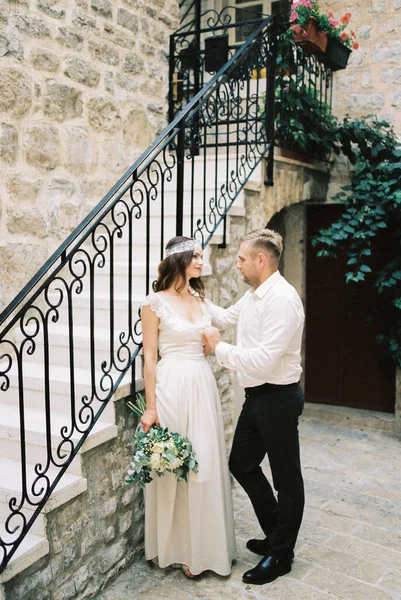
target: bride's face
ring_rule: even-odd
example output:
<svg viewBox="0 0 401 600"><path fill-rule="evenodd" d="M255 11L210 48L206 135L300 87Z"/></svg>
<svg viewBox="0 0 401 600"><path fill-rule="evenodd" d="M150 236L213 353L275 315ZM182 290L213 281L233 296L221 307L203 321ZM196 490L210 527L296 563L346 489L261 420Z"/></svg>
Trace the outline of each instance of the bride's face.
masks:
<svg viewBox="0 0 401 600"><path fill-rule="evenodd" d="M192 278L197 278L201 276L203 267L204 266L203 253L202 249L200 246L195 249L193 253L193 257L191 262L186 269L186 276L188 280Z"/></svg>

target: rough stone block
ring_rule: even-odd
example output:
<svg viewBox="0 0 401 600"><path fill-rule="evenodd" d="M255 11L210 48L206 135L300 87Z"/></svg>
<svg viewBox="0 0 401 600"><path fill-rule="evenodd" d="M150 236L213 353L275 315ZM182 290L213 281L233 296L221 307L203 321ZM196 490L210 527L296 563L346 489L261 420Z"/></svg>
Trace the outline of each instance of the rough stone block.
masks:
<svg viewBox="0 0 401 600"><path fill-rule="evenodd" d="M24 53L23 46L19 38L15 33L13 29L9 28L1 27L0 30L0 56L11 56L19 60L23 59Z"/></svg>
<svg viewBox="0 0 401 600"><path fill-rule="evenodd" d="M45 22L41 18L27 14L20 13L16 13L10 20L15 27L20 31L28 36L32 37L41 38L50 37L51 33L50 29Z"/></svg>
<svg viewBox="0 0 401 600"><path fill-rule="evenodd" d="M123 64L123 72L132 74L136 75L142 72L144 68L144 62L142 58L137 54L129 54L125 56Z"/></svg>
<svg viewBox="0 0 401 600"><path fill-rule="evenodd" d="M148 115L144 109L138 107L138 108L131 110L128 114L124 122L123 130L124 140L127 145L143 147L144 148L151 144L153 136L152 128L150 124Z"/></svg>
<svg viewBox="0 0 401 600"><path fill-rule="evenodd" d="M372 26L366 25L363 26L359 28L358 29L358 38L363 39L370 39L371 27Z"/></svg>
<svg viewBox="0 0 401 600"><path fill-rule="evenodd" d="M83 37L72 29L67 27L59 27L59 34L57 39L63 46L74 49L78 50L82 50L83 41Z"/></svg>
<svg viewBox="0 0 401 600"><path fill-rule="evenodd" d="M384 107L385 102L385 98L384 94L378 93L370 93L368 94L349 94L347 98L347 108L351 110L360 110L375 111L380 109Z"/></svg>
<svg viewBox="0 0 401 600"><path fill-rule="evenodd" d="M113 132L118 130L121 125L121 118L117 106L107 98L101 97L93 98L88 102L88 114L89 122L94 129Z"/></svg>
<svg viewBox="0 0 401 600"><path fill-rule="evenodd" d="M7 184L8 190L11 200L18 204L22 202L25 204L35 201L38 196L42 186L43 181L39 179L31 180L25 179L21 176L17 174L10 177Z"/></svg>
<svg viewBox="0 0 401 600"><path fill-rule="evenodd" d="M32 207L16 206L10 206L7 210L7 228L10 233L13 233L32 236L42 238L46 237L48 233L48 227L43 217L37 209Z"/></svg>
<svg viewBox="0 0 401 600"><path fill-rule="evenodd" d="M94 41L89 41L88 45L89 51L93 59L98 60L103 63L115 66L119 64L119 54L118 50L108 44L104 43L98 43Z"/></svg>
<svg viewBox="0 0 401 600"><path fill-rule="evenodd" d="M111 0L91 0L91 7L93 11L106 18L111 18L112 16L112 5L110 1Z"/></svg>
<svg viewBox="0 0 401 600"><path fill-rule="evenodd" d="M107 72L104 77L104 84L105 90L113 94L114 92L114 74L111 72Z"/></svg>
<svg viewBox="0 0 401 600"><path fill-rule="evenodd" d="M48 188L48 193L50 197L52 197L53 201L63 203L76 195L77 189L75 185L72 181L58 177L51 178Z"/></svg>
<svg viewBox="0 0 401 600"><path fill-rule="evenodd" d="M374 1L369 3L368 8L368 13L371 15L375 16L388 12L388 0L376 0Z"/></svg>
<svg viewBox="0 0 401 600"><path fill-rule="evenodd" d="M43 101L43 110L44 114L60 122L77 117L82 116L82 97L81 92L71 87L59 83L55 80L47 80Z"/></svg>
<svg viewBox="0 0 401 600"><path fill-rule="evenodd" d="M69 56L64 63L64 74L70 78L89 87L95 87L98 85L100 77L100 73L91 66L89 62L81 58L74 56Z"/></svg>
<svg viewBox="0 0 401 600"><path fill-rule="evenodd" d="M80 11L75 11L73 14L72 23L77 26L79 27L88 28L92 28L96 29L97 27L96 23L96 19Z"/></svg>
<svg viewBox="0 0 401 600"><path fill-rule="evenodd" d="M0 277L2 285L2 293L8 296L11 291L15 293L15 289L21 289L32 275L40 268L47 258L46 249L43 243L35 244L9 244L5 247L0 247Z"/></svg>
<svg viewBox="0 0 401 600"><path fill-rule="evenodd" d="M64 550L63 554L63 558L64 566L67 567L72 564L75 560L77 552L76 553L76 548L75 544L72 543L67 546Z"/></svg>
<svg viewBox="0 0 401 600"><path fill-rule="evenodd" d="M401 90L394 92L391 105L399 109L401 106Z"/></svg>
<svg viewBox="0 0 401 600"><path fill-rule="evenodd" d="M10 12L6 4L2 3L0 5L0 23L7 23L8 21Z"/></svg>
<svg viewBox="0 0 401 600"><path fill-rule="evenodd" d="M131 512L126 513L126 514L119 518L119 529L120 533L124 533L129 530L132 524L132 516Z"/></svg>
<svg viewBox="0 0 401 600"><path fill-rule="evenodd" d="M362 87L365 88L372 88L373 86L373 80L372 73L369 69L368 71L364 71L362 74Z"/></svg>
<svg viewBox="0 0 401 600"><path fill-rule="evenodd" d="M15 163L17 157L18 147L18 134L16 128L6 123L2 123L0 126L0 159L6 163L11 164Z"/></svg>
<svg viewBox="0 0 401 600"><path fill-rule="evenodd" d="M52 0L38 0L37 5L40 10L49 16L57 19L61 19L65 18L66 12L62 1Z"/></svg>
<svg viewBox="0 0 401 600"><path fill-rule="evenodd" d="M116 536L115 530L113 526L108 526L105 532L104 539L104 541L107 543L115 539L115 534Z"/></svg>
<svg viewBox="0 0 401 600"><path fill-rule="evenodd" d="M60 140L58 130L52 125L41 123L33 123L28 129L25 138L25 153L27 162L31 165L48 170L52 170L59 164L60 156Z"/></svg>
<svg viewBox="0 0 401 600"><path fill-rule="evenodd" d="M13 67L7 68L2 67L0 71L0 111L7 112L13 116L18 117L22 116L27 112L31 105L32 99L31 97L32 91L31 79L23 72Z"/></svg>
<svg viewBox="0 0 401 600"><path fill-rule="evenodd" d="M110 516L111 515L115 513L117 509L117 505L118 501L116 497L112 497L102 503L101 509L101 513L102 517Z"/></svg>
<svg viewBox="0 0 401 600"><path fill-rule="evenodd" d="M134 79L127 78L127 77L118 73L116 76L116 83L118 87L124 90L128 91L133 92L138 89L139 85L137 81Z"/></svg>
<svg viewBox="0 0 401 600"><path fill-rule="evenodd" d="M75 175L79 175L92 172L96 166L97 161L95 145L88 132L85 128L79 127L73 127L68 129L66 136L66 143L67 155L66 166L69 171Z"/></svg>
<svg viewBox="0 0 401 600"><path fill-rule="evenodd" d="M377 45L372 48L372 54L375 58L375 62L392 63L399 63L401 59L401 41L396 40L388 43L382 43Z"/></svg>
<svg viewBox="0 0 401 600"><path fill-rule="evenodd" d="M135 37L129 35L117 29L109 23L104 23L104 32L108 39L113 43L119 46L126 48L130 48L134 47L135 43Z"/></svg>
<svg viewBox="0 0 401 600"><path fill-rule="evenodd" d="M138 32L138 21L137 16L123 8L119 8L117 16L117 23L123 27L130 30L133 34Z"/></svg>
<svg viewBox="0 0 401 600"><path fill-rule="evenodd" d="M33 67L38 70L50 71L51 72L56 72L59 66L60 62L58 57L56 54L45 48L33 47L30 54L30 61Z"/></svg>
<svg viewBox="0 0 401 600"><path fill-rule="evenodd" d="M103 556L100 556L99 562L100 572L104 573L108 572L124 555L126 551L126 539L122 539L112 546L108 546L104 551Z"/></svg>

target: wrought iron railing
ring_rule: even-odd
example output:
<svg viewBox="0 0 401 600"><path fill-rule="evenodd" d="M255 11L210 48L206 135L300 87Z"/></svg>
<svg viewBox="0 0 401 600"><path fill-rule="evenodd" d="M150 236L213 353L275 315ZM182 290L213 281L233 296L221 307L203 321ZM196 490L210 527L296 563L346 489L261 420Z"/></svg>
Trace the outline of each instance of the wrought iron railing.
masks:
<svg viewBox="0 0 401 600"><path fill-rule="evenodd" d="M311 158L317 158L321 160L328 160L333 142L334 118L331 111L332 103L332 86L333 80L331 70L319 60L319 56L305 53L302 48L292 43L288 35L283 34L279 37L276 79L275 132L275 141L277 146L298 152L305 153Z"/></svg>
<svg viewBox="0 0 401 600"><path fill-rule="evenodd" d="M167 240L174 234L194 235L205 247L225 216L256 166L268 154L268 177L272 183L274 87L276 42L275 21L269 17L259 23L245 43L190 102L51 257L0 316L0 404L14 414L20 430L16 445L20 461L19 490L8 502L8 515L0 531L0 570L4 569L103 412L109 400L128 373L135 382L135 359L141 346L140 300L148 293ZM31 457L29 430L41 422L45 440L40 456ZM66 421L60 425L61 411Z"/></svg>
<svg viewBox="0 0 401 600"><path fill-rule="evenodd" d="M285 33L288 28L287 14L278 14L280 32L276 78L275 141L277 146L291 150L307 153L312 158L327 159L330 152L332 88L332 74L330 69L320 61L318 56L308 54L300 47L295 45L289 35ZM226 6L222 11L208 10L198 15L191 21L186 23L170 37L170 61L169 118L171 122L177 113L188 103L222 65L239 50L242 44L263 19L251 10L246 8L247 20L238 22L235 18L238 6ZM257 75L263 78L266 74L262 71Z"/></svg>

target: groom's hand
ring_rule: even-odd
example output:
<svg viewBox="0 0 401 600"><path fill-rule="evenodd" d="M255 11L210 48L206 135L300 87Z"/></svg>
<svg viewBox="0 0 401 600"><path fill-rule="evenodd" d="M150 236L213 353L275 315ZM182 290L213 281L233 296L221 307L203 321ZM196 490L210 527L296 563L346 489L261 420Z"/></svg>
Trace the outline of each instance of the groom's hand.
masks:
<svg viewBox="0 0 401 600"><path fill-rule="evenodd" d="M214 351L217 345L221 340L221 336L219 330L216 328L212 326L207 326L203 331L202 335L205 342L206 343L210 346L211 350Z"/></svg>

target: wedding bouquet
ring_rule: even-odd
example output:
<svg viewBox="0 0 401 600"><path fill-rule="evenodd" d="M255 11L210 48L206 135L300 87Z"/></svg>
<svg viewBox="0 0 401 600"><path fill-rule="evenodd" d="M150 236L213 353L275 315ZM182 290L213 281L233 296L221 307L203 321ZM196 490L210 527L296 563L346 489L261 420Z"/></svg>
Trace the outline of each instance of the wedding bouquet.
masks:
<svg viewBox="0 0 401 600"><path fill-rule="evenodd" d="M160 477L167 472L175 474L178 481L187 481L189 471L197 472L198 464L190 441L179 434L170 432L157 425L153 425L146 434L138 428L130 443L135 449L131 462L127 468L127 474L124 481L127 485L133 483L142 488L153 479L152 475L156 474ZM142 416L146 409L146 402L139 392L136 397L137 404L128 401L127 405L138 417Z"/></svg>

